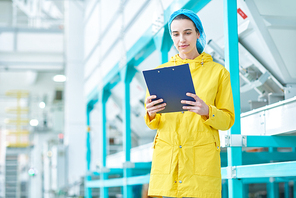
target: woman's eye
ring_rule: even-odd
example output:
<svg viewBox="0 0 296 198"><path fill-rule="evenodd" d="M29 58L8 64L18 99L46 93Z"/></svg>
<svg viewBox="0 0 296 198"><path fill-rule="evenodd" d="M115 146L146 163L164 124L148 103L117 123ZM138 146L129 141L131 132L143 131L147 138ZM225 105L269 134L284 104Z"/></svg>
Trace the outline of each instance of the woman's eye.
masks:
<svg viewBox="0 0 296 198"><path fill-rule="evenodd" d="M178 36L178 34L173 34L173 36Z"/></svg>
<svg viewBox="0 0 296 198"><path fill-rule="evenodd" d="M185 33L188 35L189 35L192 33L190 32Z"/></svg>

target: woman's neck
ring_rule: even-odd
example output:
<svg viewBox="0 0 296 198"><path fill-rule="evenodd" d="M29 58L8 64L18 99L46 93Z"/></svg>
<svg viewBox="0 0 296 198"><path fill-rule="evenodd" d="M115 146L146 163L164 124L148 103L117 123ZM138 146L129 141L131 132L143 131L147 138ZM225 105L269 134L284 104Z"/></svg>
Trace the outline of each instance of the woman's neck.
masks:
<svg viewBox="0 0 296 198"><path fill-rule="evenodd" d="M185 53L187 54L183 53L179 53L180 58L184 60L185 59L189 59L193 60L194 59L200 55L197 50L195 51L190 52L192 53Z"/></svg>

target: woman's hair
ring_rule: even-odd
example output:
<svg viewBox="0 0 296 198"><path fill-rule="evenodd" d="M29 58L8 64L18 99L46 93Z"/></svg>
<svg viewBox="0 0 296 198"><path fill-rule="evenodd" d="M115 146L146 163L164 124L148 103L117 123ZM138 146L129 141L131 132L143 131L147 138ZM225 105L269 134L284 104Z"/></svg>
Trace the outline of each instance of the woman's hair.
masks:
<svg viewBox="0 0 296 198"><path fill-rule="evenodd" d="M180 20L185 19L190 20L193 24L195 28L195 30L198 34L199 32L195 24L190 18L183 14L180 14L176 16L173 20L173 21L176 20Z"/></svg>

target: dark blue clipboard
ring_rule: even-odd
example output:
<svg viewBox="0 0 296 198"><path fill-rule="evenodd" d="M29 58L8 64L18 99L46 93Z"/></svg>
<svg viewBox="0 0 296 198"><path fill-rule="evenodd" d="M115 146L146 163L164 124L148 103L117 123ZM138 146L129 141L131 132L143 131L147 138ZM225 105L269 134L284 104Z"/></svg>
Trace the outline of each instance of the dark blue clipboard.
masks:
<svg viewBox="0 0 296 198"><path fill-rule="evenodd" d="M150 95L155 95L158 97L155 100L162 98L167 105L166 105L165 109L157 113L168 113L172 112L187 111L181 107L186 106L180 102L183 100L196 101L192 97L186 96L187 92L195 94L195 90L190 71L189 64L182 65L160 68L151 70L147 70L143 71L143 73Z"/></svg>

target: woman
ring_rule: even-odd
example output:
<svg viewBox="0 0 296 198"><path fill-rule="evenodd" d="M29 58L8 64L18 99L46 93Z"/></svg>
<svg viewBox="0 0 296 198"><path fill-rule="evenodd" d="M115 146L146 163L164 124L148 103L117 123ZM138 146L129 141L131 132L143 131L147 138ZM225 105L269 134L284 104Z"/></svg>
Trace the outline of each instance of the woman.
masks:
<svg viewBox="0 0 296 198"><path fill-rule="evenodd" d="M229 72L220 64L213 62L212 57L203 51L205 44L205 34L200 20L194 12L182 9L177 11L172 14L168 24L170 32L174 45L179 53L170 59L170 61L159 66L158 68L188 63L192 76L196 94L188 93L186 95L194 98L195 102L189 101L179 101L183 104L190 104L182 108L189 111L161 114L157 113L165 108L166 104L161 104L163 100L161 99L153 101L156 97L155 95L147 96L146 101L146 110L145 121L148 127L152 129L157 129L157 133L154 141L154 149L149 187L149 196L158 197L178 197L221 198L221 192L220 142L218 130L227 130L234 124L234 113L233 100Z"/></svg>

